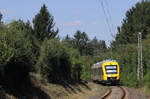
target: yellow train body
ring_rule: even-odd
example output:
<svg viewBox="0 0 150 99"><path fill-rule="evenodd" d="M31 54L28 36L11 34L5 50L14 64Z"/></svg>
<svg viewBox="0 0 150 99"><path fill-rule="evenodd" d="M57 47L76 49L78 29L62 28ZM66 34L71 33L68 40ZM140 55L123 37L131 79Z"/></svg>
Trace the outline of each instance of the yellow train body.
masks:
<svg viewBox="0 0 150 99"><path fill-rule="evenodd" d="M118 62L117 62L114 60L104 60L106 61L99 62L93 65L91 69L92 71L92 75L91 76L92 80L97 80L110 83L118 83L120 79L120 70Z"/></svg>

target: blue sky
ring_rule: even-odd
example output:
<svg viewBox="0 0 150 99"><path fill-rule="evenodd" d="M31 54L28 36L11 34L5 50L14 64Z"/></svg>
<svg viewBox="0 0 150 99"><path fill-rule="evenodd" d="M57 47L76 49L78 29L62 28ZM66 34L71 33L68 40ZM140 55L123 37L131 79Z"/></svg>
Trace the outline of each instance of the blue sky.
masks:
<svg viewBox="0 0 150 99"><path fill-rule="evenodd" d="M0 12L2 12L3 16L3 20L5 23L9 23L10 21L15 20L21 19L25 21L30 20L32 23L32 20L37 13L38 13L40 9L43 4L47 4L46 5L50 13L54 16L54 20L56 24L55 28L59 27L60 32L59 34L61 38L68 34L71 36L73 36L77 29L87 33L90 39L91 39L95 36L100 40L105 40L108 45L111 40L113 40L113 36L115 36L117 32L117 26L120 26L122 21L125 16L126 11L136 4L136 3L141 1L142 0L1 0L0 7ZM103 3L104 9L109 20L110 28L108 28L108 26L105 15L104 14L101 3L103 1ZM110 19L109 15L110 16L112 17ZM111 29L111 33L110 31L109 29Z"/></svg>

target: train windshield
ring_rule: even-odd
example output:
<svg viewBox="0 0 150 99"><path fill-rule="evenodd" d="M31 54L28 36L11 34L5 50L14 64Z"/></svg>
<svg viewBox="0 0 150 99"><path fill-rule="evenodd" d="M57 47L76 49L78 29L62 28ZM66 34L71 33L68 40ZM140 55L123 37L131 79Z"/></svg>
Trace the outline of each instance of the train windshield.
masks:
<svg viewBox="0 0 150 99"><path fill-rule="evenodd" d="M105 66L106 72L106 74L117 74L117 65L107 65Z"/></svg>

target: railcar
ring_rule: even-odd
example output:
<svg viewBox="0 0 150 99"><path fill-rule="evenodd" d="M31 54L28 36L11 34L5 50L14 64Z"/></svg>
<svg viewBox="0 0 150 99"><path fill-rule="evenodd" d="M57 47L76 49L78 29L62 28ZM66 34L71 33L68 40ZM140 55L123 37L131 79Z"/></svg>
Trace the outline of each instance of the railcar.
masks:
<svg viewBox="0 0 150 99"><path fill-rule="evenodd" d="M94 63L92 67L91 68L92 72L91 75L92 73L91 78L93 81L99 81L103 83L119 83L120 79L120 70L118 62L115 60L105 60L100 62L99 62L95 64Z"/></svg>

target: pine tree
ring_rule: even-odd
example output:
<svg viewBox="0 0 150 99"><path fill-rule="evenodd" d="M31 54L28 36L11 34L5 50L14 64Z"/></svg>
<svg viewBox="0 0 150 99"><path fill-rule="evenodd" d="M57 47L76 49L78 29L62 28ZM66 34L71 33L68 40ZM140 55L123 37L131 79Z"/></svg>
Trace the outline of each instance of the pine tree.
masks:
<svg viewBox="0 0 150 99"><path fill-rule="evenodd" d="M87 49L89 39L86 33L84 31L82 34L82 32L78 30L75 34L73 40L73 44L74 48L77 48L81 54L81 55L89 53L87 51Z"/></svg>
<svg viewBox="0 0 150 99"><path fill-rule="evenodd" d="M0 12L0 23L2 19L2 14Z"/></svg>
<svg viewBox="0 0 150 99"><path fill-rule="evenodd" d="M106 52L107 48L106 44L104 40L100 40L99 42L99 46L100 48L99 49L101 53Z"/></svg>
<svg viewBox="0 0 150 99"><path fill-rule="evenodd" d="M148 1L143 1L141 2L139 4L139 2L133 7L126 12L126 16L123 20L122 22L122 26L120 27L118 27L118 34L116 35L115 42L113 42L113 46L119 45L117 46L121 45L119 44L137 43L138 32L142 32L142 38L143 40L146 36L146 35L150 33L150 27L149 29L150 25L150 2Z"/></svg>
<svg viewBox="0 0 150 99"><path fill-rule="evenodd" d="M72 45L72 38L70 38L70 37L67 33L67 35L64 39L65 42L71 45Z"/></svg>
<svg viewBox="0 0 150 99"><path fill-rule="evenodd" d="M46 37L48 39L52 38L55 38L58 33L58 28L55 32L54 27L55 25L53 16L49 13L46 6L45 7L45 3L41 8L39 13L37 14L33 20L34 33L36 37L37 37L39 41L43 41Z"/></svg>
<svg viewBox="0 0 150 99"><path fill-rule="evenodd" d="M90 41L91 45L92 49L93 47L93 55L95 55L99 53L99 43L96 37L95 36L91 42Z"/></svg>

